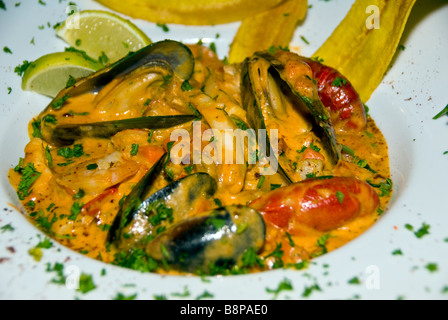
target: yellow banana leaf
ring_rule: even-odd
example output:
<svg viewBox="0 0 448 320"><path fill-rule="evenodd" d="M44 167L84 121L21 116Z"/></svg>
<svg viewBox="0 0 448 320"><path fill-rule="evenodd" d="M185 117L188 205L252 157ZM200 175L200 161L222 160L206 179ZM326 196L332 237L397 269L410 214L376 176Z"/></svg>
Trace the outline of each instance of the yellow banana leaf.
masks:
<svg viewBox="0 0 448 320"><path fill-rule="evenodd" d="M230 48L228 59L230 63L238 63L243 61L247 57L257 51L266 50L272 46L279 47L288 47L292 38L298 22L306 17L308 5L308 0L288 0L279 5L259 14L249 17L243 20L234 38Z"/></svg>
<svg viewBox="0 0 448 320"><path fill-rule="evenodd" d="M315 52L314 56L323 59L323 63L335 68L348 78L361 97L362 101L366 102L382 80L399 44L400 39L412 8L417 0L356 0L344 19L320 48Z"/></svg>
<svg viewBox="0 0 448 320"><path fill-rule="evenodd" d="M234 22L242 20L247 17L266 10L280 3L285 0L186 0L105 0L96 0L96 1L113 10L134 18L138 18L157 23L170 23L188 25L211 25Z"/></svg>

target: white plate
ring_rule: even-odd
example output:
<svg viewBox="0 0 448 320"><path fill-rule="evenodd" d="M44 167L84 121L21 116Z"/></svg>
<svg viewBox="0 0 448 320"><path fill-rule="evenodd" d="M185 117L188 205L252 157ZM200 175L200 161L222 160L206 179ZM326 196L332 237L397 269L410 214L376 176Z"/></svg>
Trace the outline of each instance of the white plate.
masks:
<svg viewBox="0 0 448 320"><path fill-rule="evenodd" d="M15 192L7 181L7 170L16 165L27 141L26 127L30 119L47 105L48 99L37 94L20 90L21 79L13 70L24 60L32 61L44 54L63 50L67 45L55 36L52 26L66 17L67 1L47 1L45 6L36 1L21 1L19 7L14 6L17 1L5 0L7 11L0 10L0 48L9 47L13 54L0 51L0 109L0 146L1 154L0 227L12 226L13 232L0 228L0 299L113 299L120 293L126 296L136 294L138 299L153 299L157 296L164 296L168 299L195 299L205 293L210 293L209 299L273 299L274 295L265 289L276 289L282 280L290 281L293 290L279 292L277 299L448 299L448 202L446 198L448 154L443 154L448 148L448 116L433 121L432 117L445 107L448 101L446 74L448 74L448 35L447 31L448 3L442 0L418 1L412 13L401 42L405 47L405 51L399 51L382 83L368 102L371 114L385 135L389 145L395 193L390 209L370 230L344 247L317 259L305 271L279 270L259 274L229 277L213 277L207 282L194 277L176 277L145 274L108 265L86 258L55 243L52 248L43 251L42 261L36 262L27 251L45 237L23 217L15 207L19 206ZM310 0L311 7L306 21L298 28L292 44L302 48L302 54L311 55L319 47L345 15L353 1L341 0L326 1ZM155 41L169 38L193 43L202 38L204 43L215 42L221 58L227 54L229 45L239 25L235 23L210 27L190 27L170 25L168 34L154 24L136 20L134 22ZM91 275L97 288L84 295L75 290L72 285L77 271ZM68 281L66 286L52 283L57 274L46 268L62 262ZM430 233L419 239L406 227L406 223L417 229L427 224ZM77 5L82 9L105 9L93 1L77 0ZM173 293L182 293L186 289L191 293L187 298L176 297ZM306 297L302 294L310 287L319 288ZM310 42L307 46L301 39L302 35ZM359 279L359 284L352 283L351 279ZM392 253L401 249L402 255Z"/></svg>

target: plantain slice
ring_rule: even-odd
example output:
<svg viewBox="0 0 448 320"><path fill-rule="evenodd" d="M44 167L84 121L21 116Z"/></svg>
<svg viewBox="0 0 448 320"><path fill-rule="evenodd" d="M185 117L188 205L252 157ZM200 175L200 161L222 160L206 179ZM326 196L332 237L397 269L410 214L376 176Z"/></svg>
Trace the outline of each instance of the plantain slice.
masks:
<svg viewBox="0 0 448 320"><path fill-rule="evenodd" d="M308 0L288 0L276 6L256 15L247 18L243 20L236 34L230 47L229 55L228 59L230 63L241 63L246 57L251 56L254 52L266 50L273 46L278 47L288 47L296 28L298 22L306 16L308 5Z"/></svg>
<svg viewBox="0 0 448 320"><path fill-rule="evenodd" d="M96 0L96 1L113 10L132 17L146 20L157 23L168 23L188 25L213 25L238 21L266 10L284 1L285 0L191 0L187 1L183 0L104 0Z"/></svg>
<svg viewBox="0 0 448 320"><path fill-rule="evenodd" d="M366 102L382 80L399 44L400 39L412 8L417 0L356 0L343 20L319 49L315 52L314 57L322 59L324 64L335 68L348 78L359 94L362 101Z"/></svg>

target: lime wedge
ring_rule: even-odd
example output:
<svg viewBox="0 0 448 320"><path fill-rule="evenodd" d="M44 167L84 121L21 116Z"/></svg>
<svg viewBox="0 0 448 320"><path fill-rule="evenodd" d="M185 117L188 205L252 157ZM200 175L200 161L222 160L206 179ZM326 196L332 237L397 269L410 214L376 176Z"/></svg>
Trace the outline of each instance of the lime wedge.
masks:
<svg viewBox="0 0 448 320"><path fill-rule="evenodd" d="M78 52L58 52L45 55L32 62L24 72L22 80L22 89L39 93L51 97L55 97L62 89L66 87L70 79L77 79L88 75L102 68L103 65L93 60Z"/></svg>
<svg viewBox="0 0 448 320"><path fill-rule="evenodd" d="M136 26L130 21L110 12L98 10L86 10L70 15L56 30L56 35L78 50L85 51L87 55L104 63L112 63L124 57L130 52L134 52L150 44L151 40Z"/></svg>

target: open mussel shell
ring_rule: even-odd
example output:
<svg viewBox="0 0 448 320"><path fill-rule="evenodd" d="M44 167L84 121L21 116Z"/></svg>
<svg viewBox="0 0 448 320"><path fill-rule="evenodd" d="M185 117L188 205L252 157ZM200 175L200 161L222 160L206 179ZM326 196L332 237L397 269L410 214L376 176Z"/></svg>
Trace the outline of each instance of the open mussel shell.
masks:
<svg viewBox="0 0 448 320"><path fill-rule="evenodd" d="M214 267L231 266L240 263L244 253L251 248L257 252L262 248L265 238L265 225L262 216L254 209L241 205L232 205L215 209L206 213L180 221L148 243L145 249L148 255L157 260L166 262L171 268L182 271L194 273L204 273L209 274Z"/></svg>
<svg viewBox="0 0 448 320"><path fill-rule="evenodd" d="M168 64L175 73L183 80L188 80L194 72L194 58L192 53L188 47L179 42L171 40L165 40L150 44L136 52L131 53L127 56L87 77L79 79L74 85L62 90L53 101L65 96L71 97L88 92L97 91L116 78L124 75L146 65L153 64L157 61L162 61Z"/></svg>
<svg viewBox="0 0 448 320"><path fill-rule="evenodd" d="M205 173L198 173L192 174L171 183L165 187L149 195L152 186L151 182L160 171L160 168L154 166L154 170L142 179L141 184L133 188L140 188L139 195L129 195L117 216L115 225L110 231L111 238L121 250L126 250L143 247L145 243L153 238L159 233L166 229L171 225L200 212L209 207L211 200L217 189L217 184L214 178Z"/></svg>
<svg viewBox="0 0 448 320"><path fill-rule="evenodd" d="M149 129L153 130L170 128L196 119L196 115L175 115L171 116L159 116L143 117L126 119L80 124L68 124L56 126L51 132L51 142L58 146L69 145L79 139L87 137L106 138L110 138L119 132L128 129Z"/></svg>
<svg viewBox="0 0 448 320"><path fill-rule="evenodd" d="M263 143L259 144L258 149L259 153L259 157L274 155L275 153L271 146L267 128L264 119L264 117L261 105L268 103L267 96L268 95L267 88L262 88L260 82L256 78L259 74L253 64L254 62L248 58L243 62L242 73L242 85L243 89L242 92L243 106L247 112L247 119L251 127L256 131L263 130L266 134L265 144ZM278 159L271 157L271 161L276 159L279 173L285 178L287 183L294 183L278 161ZM266 64L265 68L270 68L266 61L261 61Z"/></svg>
<svg viewBox="0 0 448 320"><path fill-rule="evenodd" d="M321 141L333 165L337 164L340 158L340 151L335 136L334 129L331 124L326 110L319 98L317 94L317 86L315 89L315 94L313 98L306 97L295 90L285 74L284 65L273 56L267 52L257 52L253 56L246 59L243 64L242 74L243 88L242 92L243 104L247 112L248 123L256 130L266 129L265 119L270 118L275 118L278 107L281 103L285 90L288 90L288 99L293 98L295 102L300 106L305 106L300 108L309 114L313 125L313 131ZM279 162L278 168L281 174L291 182L291 180ZM267 140L266 152L273 152L269 142L269 136Z"/></svg>
<svg viewBox="0 0 448 320"><path fill-rule="evenodd" d="M318 95L317 84L315 89L313 98L311 99L301 94L295 90L293 85L288 81L288 77L285 73L285 68L283 64L270 54L266 52L257 52L255 55L269 62L269 64L273 67L270 71L278 81L282 81L282 85L286 84L291 92L307 109L312 116L314 123L313 130L318 138L320 138L328 155L333 165L337 164L340 159L340 149L337 142L335 132L330 120L327 110L319 98Z"/></svg>

